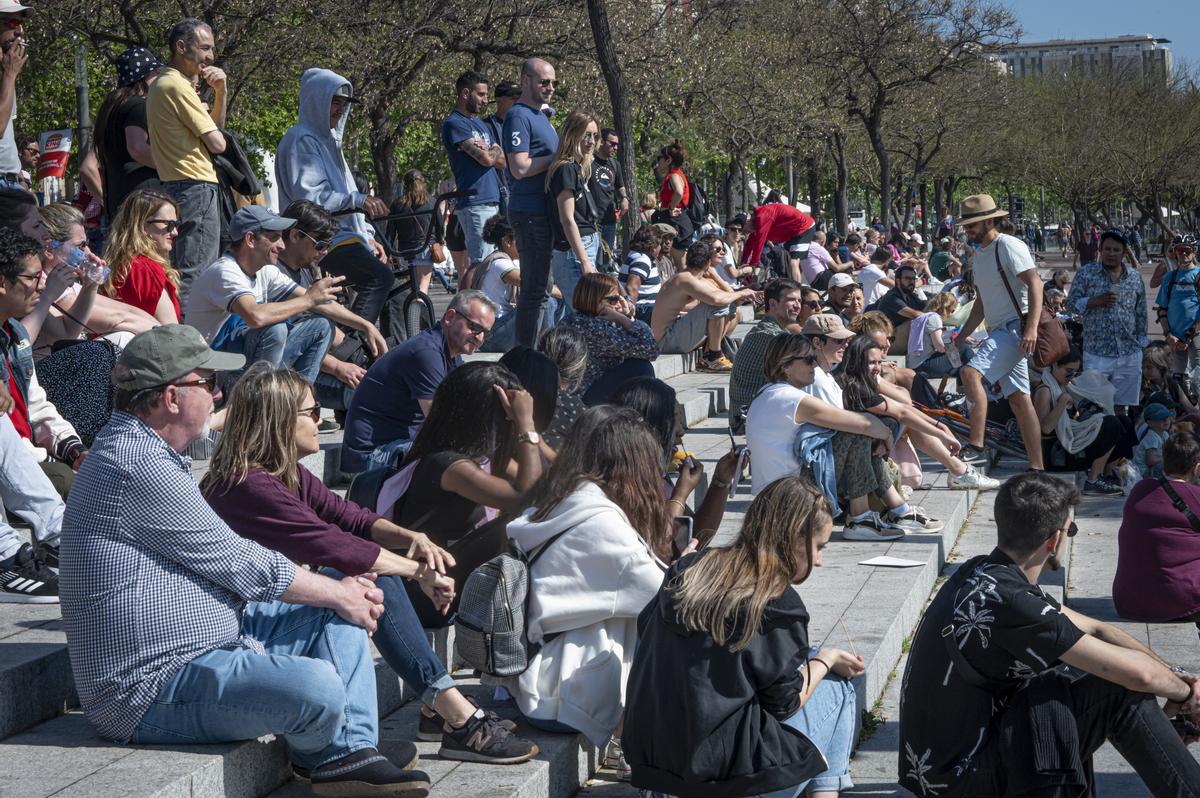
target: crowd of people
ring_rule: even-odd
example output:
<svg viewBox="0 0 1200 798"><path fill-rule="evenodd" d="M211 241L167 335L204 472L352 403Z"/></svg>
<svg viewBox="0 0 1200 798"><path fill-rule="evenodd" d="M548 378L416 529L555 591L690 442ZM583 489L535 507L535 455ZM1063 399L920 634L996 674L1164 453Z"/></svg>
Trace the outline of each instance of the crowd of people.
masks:
<svg viewBox="0 0 1200 798"><path fill-rule="evenodd" d="M1088 778L1087 759L1111 738L1158 794L1187 795L1200 774L1166 714L1200 722L1200 686L1112 627L1060 606L1035 586L1073 532L1077 492L1037 472L1002 483L982 473L989 418L1015 419L1032 470L1085 471L1084 493L1116 496L1137 475L1129 501L1115 599L1130 617L1200 620L1195 547L1171 531L1197 522L1200 445L1192 434L1200 315L1194 239L1176 240L1156 300L1166 342L1149 345L1139 263L1121 232L1103 232L1095 255L1047 300L1029 247L1012 234L991 196L976 195L943 212L933 247L911 230L835 231L778 197L717 224L676 140L655 154L659 191L634 224L614 130L579 108L554 125L555 70L545 59L525 60L516 83L463 72L440 134L458 199L440 207L420 170L405 171L396 199L362 191L342 150L354 86L327 68L300 76L298 119L277 145L275 171L282 213L232 196L229 175L244 159L226 128L228 77L214 64L213 30L192 18L171 28L167 62L140 46L123 53L80 172L104 211L99 232L70 204L40 206L21 180L11 113L0 145L0 311L6 380L0 381L0 501L32 543L0 519L0 601L60 604L83 713L104 738L149 746L283 737L295 773L321 795L426 795L431 785L411 744L381 755L371 644L421 699L417 739L440 742L441 758L508 766L539 754L515 723L465 694L431 648L425 631L455 623L468 579L514 547L527 554L529 593L521 636L528 667L515 674L483 669L485 679L534 730L584 736L648 796L835 795L849 787L861 657L809 643L807 606L792 587L813 577L836 523L845 541L887 541L944 528L908 495L922 482L920 452L946 470L948 489L996 490L997 550L965 565L932 603L913 644L901 718L900 782L921 795L1000 795ZM681 448L686 424L673 387L653 376L656 357L694 354L699 369L729 376L731 437L746 436L715 464L702 492L703 465ZM411 260L422 287L447 259L459 283L437 324L399 343L378 329L395 280L393 252ZM0 4L0 113L24 58L25 7ZM355 476L344 498L299 462L342 426L341 469ZM1039 318L1079 324L1080 340L1037 368ZM711 545L748 465L752 499L731 545ZM965 438L920 408L931 403L966 411ZM939 716L948 699L980 726L977 738ZM1035 764L1031 722L1059 759ZM1151 600L1139 586L1166 573L1172 588ZM753 330L735 340L744 307L756 311ZM622 252L616 232L622 218L633 232ZM498 362L465 358L481 350L504 353ZM191 454L208 461L197 484Z"/></svg>

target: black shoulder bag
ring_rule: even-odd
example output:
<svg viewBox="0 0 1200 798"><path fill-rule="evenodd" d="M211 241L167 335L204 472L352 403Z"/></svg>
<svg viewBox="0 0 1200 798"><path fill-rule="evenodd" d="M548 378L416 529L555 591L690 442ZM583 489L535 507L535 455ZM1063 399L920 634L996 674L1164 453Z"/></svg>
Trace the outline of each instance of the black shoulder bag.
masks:
<svg viewBox="0 0 1200 798"><path fill-rule="evenodd" d="M1175 509L1186 517L1194 531L1200 533L1200 520L1178 493L1171 485L1169 480L1165 477L1160 477L1158 481L1170 500Z"/></svg>

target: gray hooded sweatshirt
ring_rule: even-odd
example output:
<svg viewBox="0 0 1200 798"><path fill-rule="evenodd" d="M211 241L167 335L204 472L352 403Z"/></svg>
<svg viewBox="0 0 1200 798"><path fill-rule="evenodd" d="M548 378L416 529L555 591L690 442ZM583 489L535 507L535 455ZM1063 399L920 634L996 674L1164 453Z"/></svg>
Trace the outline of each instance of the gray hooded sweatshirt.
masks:
<svg viewBox="0 0 1200 798"><path fill-rule="evenodd" d="M349 81L330 70L312 67L301 74L298 121L285 134L277 147L275 169L281 211L295 200L310 200L331 212L361 206L366 196L356 190L351 170L342 153L343 132L349 113L349 104L333 129L329 127L331 100L341 86L352 87ZM334 245L354 237L366 242L374 239L373 230L362 215L357 213L338 217L340 230L333 240Z"/></svg>

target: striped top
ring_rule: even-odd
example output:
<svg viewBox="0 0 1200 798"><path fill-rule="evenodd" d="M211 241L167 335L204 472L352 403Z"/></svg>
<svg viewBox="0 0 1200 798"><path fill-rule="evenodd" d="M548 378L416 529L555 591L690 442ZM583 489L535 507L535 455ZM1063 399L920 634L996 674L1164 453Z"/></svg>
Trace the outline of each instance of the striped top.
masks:
<svg viewBox="0 0 1200 798"><path fill-rule="evenodd" d="M637 303L641 305L653 305L663 281L658 266L647 254L632 250L626 256L620 268L620 284L627 290L628 277L631 273L640 277L641 282L638 288Z"/></svg>

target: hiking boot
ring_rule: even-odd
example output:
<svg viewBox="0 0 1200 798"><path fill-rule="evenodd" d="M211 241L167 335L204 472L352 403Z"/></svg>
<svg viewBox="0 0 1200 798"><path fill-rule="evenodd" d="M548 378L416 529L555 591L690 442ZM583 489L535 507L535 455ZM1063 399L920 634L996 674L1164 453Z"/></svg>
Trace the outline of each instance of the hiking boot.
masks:
<svg viewBox="0 0 1200 798"><path fill-rule="evenodd" d="M698 359L698 369L701 371L719 373L726 373L732 371L732 363L720 353L715 353L703 352Z"/></svg>
<svg viewBox="0 0 1200 798"><path fill-rule="evenodd" d="M922 508L915 505L910 505L910 509L906 514L899 516L890 511L883 520L886 527L904 532L921 533L931 533L941 531L944 527L944 523L927 515Z"/></svg>
<svg viewBox="0 0 1200 798"><path fill-rule="evenodd" d="M422 705L421 709L416 740L426 742L438 742L442 740L445 721L439 714ZM501 717L489 710L483 709L487 714L510 732L515 732L517 726L515 722ZM467 701L478 708L479 704L472 697L463 695ZM431 714L427 715L427 709Z"/></svg>
<svg viewBox="0 0 1200 798"><path fill-rule="evenodd" d="M1095 480L1085 480L1082 493L1086 495L1109 496L1124 496L1125 492L1121 487L1102 478Z"/></svg>
<svg viewBox="0 0 1200 798"><path fill-rule="evenodd" d="M856 521L848 519L847 523L843 529L843 540L854 541L876 542L897 540L904 537L904 533L888 528L877 512L871 512L864 518Z"/></svg>
<svg viewBox="0 0 1200 798"><path fill-rule="evenodd" d="M997 489L1000 485L1000 481L985 475L978 471L969 464L965 473L959 476L948 475L948 489L972 489L981 491Z"/></svg>
<svg viewBox="0 0 1200 798"><path fill-rule="evenodd" d="M451 727L442 734L439 756L444 759L491 764L518 764L533 758L539 751L538 746L530 741L516 736L494 715L480 709L460 728Z"/></svg>
<svg viewBox="0 0 1200 798"><path fill-rule="evenodd" d="M23 544L6 564L0 565L0 603L54 604L59 602L59 592L58 577L34 550L30 544Z"/></svg>
<svg viewBox="0 0 1200 798"><path fill-rule="evenodd" d="M399 768L374 748L366 748L317 768L309 773L312 792L319 796L398 796L402 798L426 798L430 788L430 777L422 771Z"/></svg>

